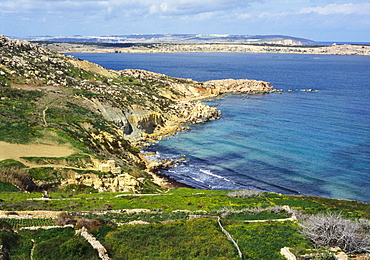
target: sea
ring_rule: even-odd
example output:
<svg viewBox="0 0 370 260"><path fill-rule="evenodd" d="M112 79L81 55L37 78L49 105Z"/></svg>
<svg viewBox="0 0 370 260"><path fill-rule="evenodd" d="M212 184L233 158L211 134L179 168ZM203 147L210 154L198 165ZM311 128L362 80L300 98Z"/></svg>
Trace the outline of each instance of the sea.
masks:
<svg viewBox="0 0 370 260"><path fill-rule="evenodd" d="M262 95L232 95L205 102L212 106L216 106L222 113L221 119L201 124L190 126L190 130L162 140L146 148L143 153L153 154L148 159L183 159L174 167L162 170L162 174L169 176L179 182L201 189L249 189L297 195L311 195L342 199L356 200L370 203L370 56L307 55L303 54L211 53L73 53L72 56L94 62L110 69L121 70L129 68L147 70L175 77L188 78L199 81L234 78L239 79L243 78L267 81L277 89L283 89L282 94L273 93Z"/></svg>

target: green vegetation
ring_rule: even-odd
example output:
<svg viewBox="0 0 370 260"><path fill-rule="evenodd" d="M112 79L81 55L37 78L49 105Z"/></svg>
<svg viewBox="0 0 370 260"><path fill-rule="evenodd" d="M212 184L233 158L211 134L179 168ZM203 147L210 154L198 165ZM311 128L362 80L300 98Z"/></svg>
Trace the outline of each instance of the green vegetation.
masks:
<svg viewBox="0 0 370 260"><path fill-rule="evenodd" d="M9 219L4 218L2 219L0 219L0 221L5 221L14 229L18 229L22 227L41 226L51 226L56 225L56 221L50 218L30 219L23 219L7 218Z"/></svg>
<svg viewBox="0 0 370 260"><path fill-rule="evenodd" d="M188 219L190 212L179 211L169 212L158 211L156 212L146 212L124 213L126 212L118 213L107 213L103 215L91 214L82 217L92 219L103 218L110 221L117 223L128 223L134 221L142 221L151 223L156 222L166 221L173 220L178 220L182 219L183 220Z"/></svg>
<svg viewBox="0 0 370 260"><path fill-rule="evenodd" d="M0 161L0 168L25 168L26 166L20 162L17 161L12 159L8 159Z"/></svg>
<svg viewBox="0 0 370 260"><path fill-rule="evenodd" d="M8 182L4 182L0 181L0 192L18 192L19 190L12 184Z"/></svg>
<svg viewBox="0 0 370 260"><path fill-rule="evenodd" d="M365 203L342 203L342 200L335 200L339 202L336 208L326 206L317 202L315 198L307 197L294 197L286 195L281 195L273 193L264 193L264 196L249 198L239 198L227 196L228 191L222 190L200 190L184 188L171 189L168 193L153 195L142 195L119 193L103 193L79 194L51 192L49 193L53 199L61 199L50 201L30 201L26 199L43 197L41 193L22 193L15 196L8 193L0 193L0 207L9 210L15 207L24 210L28 208L51 210L95 210L105 209L108 207L114 210L143 208L142 209L158 210L170 212L176 210L180 210L216 212L226 207L231 207L235 210L260 207L265 208L275 206L287 205L301 213L310 214L326 212L329 210L342 212L343 216L355 219L362 218L369 218L370 210L370 205Z"/></svg>
<svg viewBox="0 0 370 260"><path fill-rule="evenodd" d="M29 162L31 162L37 164L56 164L74 167L79 167L84 168L86 164L88 164L92 165L91 156L87 154L77 153L76 153L66 157L20 157L23 159Z"/></svg>
<svg viewBox="0 0 370 260"><path fill-rule="evenodd" d="M215 219L210 219L206 216L220 217L224 227L231 235L240 247L245 259L283 259L279 252L282 247L291 247L293 252L302 252L306 249L312 249L313 245L306 237L302 235L298 224L291 221L274 221L272 220L290 217L290 213L285 211L280 205L288 205L300 215L310 216L329 211L335 213L340 210L345 218L355 221L360 218L366 218L370 210L370 205L362 203L345 203L341 200L330 200L330 206L321 204L310 197L302 197L265 193L257 197L253 196L244 198L232 196L233 192L218 190L200 190L184 188L176 188L160 194L92 193L79 194L75 191L68 193L49 193L53 199L49 201L27 200L41 197L41 193L0 193L0 207L5 210L35 209L66 210L71 211L57 222L60 223L71 223L79 227L86 226L106 247L111 257L115 259L238 259L237 250L222 232ZM62 256L64 248L72 248L73 244L84 247L79 240L71 240L68 244L66 238L45 238L41 236L38 249L33 256L53 257L40 247L59 247L58 251ZM47 225L53 225L52 219L20 220L5 219L15 228L22 226ZM24 251L30 247L28 240L32 238L29 231L22 230L15 249L17 255L30 255ZM149 223L145 225L133 225L123 224L134 221L143 221ZM151 211L142 211L132 212L124 209L148 209ZM259 219L267 222L249 223L244 221ZM204 218L188 220L191 215L200 215ZM98 214L97 210L104 212L108 210L120 210L115 212L107 212L103 214ZM51 232L57 236L58 232L68 232L56 229ZM81 252L77 250L76 260ZM89 212L79 213L82 209ZM335 201L339 202L334 209ZM324 250L322 255L326 254Z"/></svg>
<svg viewBox="0 0 370 260"><path fill-rule="evenodd" d="M280 249L284 247L294 247L309 248L310 244L306 238L299 234L297 224L290 222L256 223L241 223L225 222L225 227L231 235L238 243L241 248L242 248L247 259L259 260L264 259L285 260L280 253Z"/></svg>
<svg viewBox="0 0 370 260"><path fill-rule="evenodd" d="M16 249L11 251L11 259L13 260L30 259L32 245L34 246L33 259L41 260L45 259L51 260L68 259L72 260L76 259L80 260L91 259L99 259L97 253L84 238L77 236L72 228L56 228L58 229L45 230L39 229L34 231L28 230L23 230L19 231L19 247ZM36 242L32 243L31 239L32 239Z"/></svg>
<svg viewBox="0 0 370 260"><path fill-rule="evenodd" d="M105 243L111 245L113 255L119 259L238 259L236 250L219 229L217 221L206 219L197 219L189 221L177 221L172 223L164 224L155 223L148 225L126 225L119 228L119 230L108 233L105 239Z"/></svg>
<svg viewBox="0 0 370 260"><path fill-rule="evenodd" d="M0 100L0 141L3 141L13 143L28 143L38 137L38 132L33 128L38 125L37 121L39 120L37 112L36 101L42 97L43 93L38 91L24 91L7 87L0 87L0 97L7 97Z"/></svg>
<svg viewBox="0 0 370 260"><path fill-rule="evenodd" d="M16 247L18 243L19 237L12 229L10 225L6 222L2 220L0 220L0 245L3 245L6 249L10 250Z"/></svg>

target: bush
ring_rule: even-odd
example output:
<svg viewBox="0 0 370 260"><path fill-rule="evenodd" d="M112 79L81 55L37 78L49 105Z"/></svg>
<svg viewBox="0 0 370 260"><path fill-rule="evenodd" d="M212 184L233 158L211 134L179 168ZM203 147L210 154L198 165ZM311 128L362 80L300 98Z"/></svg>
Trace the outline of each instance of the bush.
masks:
<svg viewBox="0 0 370 260"><path fill-rule="evenodd" d="M4 182L0 181L0 192L16 192L20 191L12 184L7 182Z"/></svg>
<svg viewBox="0 0 370 260"><path fill-rule="evenodd" d="M263 196L263 193L258 191L252 190L238 190L230 192L226 195L229 197L246 198L250 198Z"/></svg>
<svg viewBox="0 0 370 260"><path fill-rule="evenodd" d="M62 213L58 215L57 221L56 221L58 225L62 226L72 224L73 226L76 222L76 220L71 216L67 213Z"/></svg>
<svg viewBox="0 0 370 260"><path fill-rule="evenodd" d="M104 223L105 222L101 219L91 219L81 218L83 219L78 219L76 224L76 228L80 229L83 227L90 231L95 231L99 229Z"/></svg>
<svg viewBox="0 0 370 260"><path fill-rule="evenodd" d="M98 260L99 258L96 251L91 246L83 237L73 235L73 230L66 230L58 229L60 230L46 231L39 231L41 236L43 236L43 239L35 238L36 242L36 246L34 252L34 259L45 260L57 260L61 259L66 260L81 260L85 259ZM69 233L68 237L63 233ZM44 232L48 233L45 235L43 235Z"/></svg>
<svg viewBox="0 0 370 260"><path fill-rule="evenodd" d="M0 161L0 168L26 168L26 166L22 163L18 161L11 159L7 159Z"/></svg>
<svg viewBox="0 0 370 260"><path fill-rule="evenodd" d="M303 226L302 233L308 237L317 247L333 246L337 246L350 253L370 252L370 234L368 228L368 221L352 221L341 217L341 214L328 213L327 215L319 214L308 217L302 224Z"/></svg>
<svg viewBox="0 0 370 260"><path fill-rule="evenodd" d="M1 221L0 219L0 245L2 245L7 249L11 249L15 247L16 247L17 243L18 243L19 235L13 231L10 224L4 221Z"/></svg>

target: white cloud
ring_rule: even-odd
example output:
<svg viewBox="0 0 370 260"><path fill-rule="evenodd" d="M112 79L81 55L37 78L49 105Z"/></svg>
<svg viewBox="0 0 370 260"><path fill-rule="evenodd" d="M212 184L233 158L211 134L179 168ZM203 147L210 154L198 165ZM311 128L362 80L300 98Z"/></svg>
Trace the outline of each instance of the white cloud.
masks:
<svg viewBox="0 0 370 260"><path fill-rule="evenodd" d="M253 15L249 13L243 13L238 15L237 14L237 18L243 20L244 19L248 19L253 17Z"/></svg>
<svg viewBox="0 0 370 260"><path fill-rule="evenodd" d="M194 13L195 14L229 9L238 6L245 6L252 2L264 1L262 0L180 0L80 0L1 0L0 5L0 12L18 12L42 10L58 10L62 11L73 10L77 11L96 10L115 12L135 10L141 9L142 13L153 14L168 14L177 15Z"/></svg>
<svg viewBox="0 0 370 260"><path fill-rule="evenodd" d="M299 14L310 13L315 13L323 15L342 14L354 14L363 15L370 14L370 3L361 3L357 4L349 3L348 4L344 4L340 5L336 4L329 4L325 6L312 7L308 8L302 8L299 13Z"/></svg>
<svg viewBox="0 0 370 260"><path fill-rule="evenodd" d="M338 31L345 32L349 35L355 34L353 28L364 33L370 28L370 22L367 16L370 12L370 2L366 0L259 0L0 0L0 32L7 35L31 35L44 34L57 35L61 34L68 35L78 34L87 35L123 34L138 33L214 33L237 34L283 34L300 36L310 38L320 38L313 34L315 33L321 37L329 32ZM340 37L344 38L344 33L339 33ZM362 38L369 37L364 34ZM356 37L361 34L357 33Z"/></svg>
<svg viewBox="0 0 370 260"><path fill-rule="evenodd" d="M48 0L18 0L14 1L10 0L3 0L0 3L0 12L13 12L17 13L30 12L59 11L63 12L72 11L76 11L97 10L108 6L108 1L102 0L90 0L86 1L82 0L83 1L73 0L58 0L54 1Z"/></svg>

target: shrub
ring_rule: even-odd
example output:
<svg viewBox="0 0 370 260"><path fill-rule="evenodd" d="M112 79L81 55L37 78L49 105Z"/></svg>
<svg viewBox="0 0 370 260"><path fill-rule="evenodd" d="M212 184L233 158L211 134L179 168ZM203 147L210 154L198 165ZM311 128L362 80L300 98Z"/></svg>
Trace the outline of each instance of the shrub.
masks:
<svg viewBox="0 0 370 260"><path fill-rule="evenodd" d="M83 237L79 236L74 236L72 238L60 245L60 249L61 255L64 255L64 257L58 259L74 259L72 260L81 259L98 259L97 254L97 253L91 246Z"/></svg>
<svg viewBox="0 0 370 260"><path fill-rule="evenodd" d="M58 225L62 226L70 224L73 224L73 226L76 222L76 220L71 216L67 213L62 213L58 215L57 222Z"/></svg>
<svg viewBox="0 0 370 260"><path fill-rule="evenodd" d="M16 192L20 191L12 184L7 182L4 182L0 181L0 192Z"/></svg>
<svg viewBox="0 0 370 260"><path fill-rule="evenodd" d="M263 196L263 193L258 191L252 190L238 190L230 192L226 195L229 197L246 198L250 198Z"/></svg>
<svg viewBox="0 0 370 260"><path fill-rule="evenodd" d="M265 219L278 218L287 218L288 216L288 212L281 206L274 206L272 207L263 208L261 207L248 208L236 209L228 207L224 207L216 212L223 218L227 218L231 216L230 220L231 219L238 219L242 220L247 219L262 219L267 218Z"/></svg>
<svg viewBox="0 0 370 260"><path fill-rule="evenodd" d="M13 231L10 224L4 221L1 221L0 219L0 245L2 245L7 249L11 249L15 247L16 247L17 243L18 243L19 235Z"/></svg>
<svg viewBox="0 0 370 260"><path fill-rule="evenodd" d="M34 259L43 260L57 260L61 259L66 260L81 260L85 259L98 260L99 258L96 251L91 246L85 239L80 236L74 236L74 229L64 228L47 230L25 231L27 232L22 231L22 234L28 238L33 238L35 241L34 255Z"/></svg>
<svg viewBox="0 0 370 260"><path fill-rule="evenodd" d="M76 228L82 229L80 228L84 227L90 231L95 231L99 229L104 223L105 222L101 219L91 219L81 218L83 219L78 219L76 224Z"/></svg>
<svg viewBox="0 0 370 260"><path fill-rule="evenodd" d="M0 167L3 168L26 168L26 166L22 163L18 161L11 159L6 159L1 161L0 162Z"/></svg>
<svg viewBox="0 0 370 260"><path fill-rule="evenodd" d="M353 253L370 252L370 234L368 228L368 221L352 221L341 217L341 214L328 213L327 215L321 214L309 216L302 224L303 228L302 233L308 237L317 247L333 246L337 246L348 252Z"/></svg>

